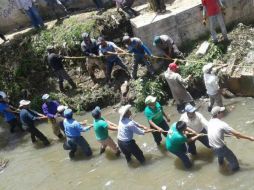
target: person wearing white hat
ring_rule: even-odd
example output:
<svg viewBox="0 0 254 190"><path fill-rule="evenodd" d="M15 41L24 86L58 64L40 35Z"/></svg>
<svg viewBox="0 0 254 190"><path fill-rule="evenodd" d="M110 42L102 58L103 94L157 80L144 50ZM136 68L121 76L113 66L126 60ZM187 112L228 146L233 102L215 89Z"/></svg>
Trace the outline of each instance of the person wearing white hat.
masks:
<svg viewBox="0 0 254 190"><path fill-rule="evenodd" d="M223 112L225 111L225 107L223 107L215 106L211 111L212 118L211 119L208 124L208 134L209 144L212 148L215 153L218 157L218 162L220 166L224 164L224 158L228 161L230 170L235 171L239 170L239 164L237 159L233 152L229 149L225 143L224 139L224 135L226 134L234 136L238 139L246 139L252 141L254 141L254 137L245 135L236 130L231 127L225 122L221 120L223 116Z"/></svg>
<svg viewBox="0 0 254 190"><path fill-rule="evenodd" d="M198 109L196 108L190 104L187 104L185 107L185 113L182 114L180 118L180 121L182 121L186 123L188 128L191 130L193 134L199 134L197 133L207 134L207 130L208 122L204 116L200 113L196 111ZM192 155L196 155L197 153L196 148L195 141L191 141L189 142L188 143L188 152L192 154ZM204 145L208 148L210 148L208 138L205 134L204 136L200 136L197 140L198 140Z"/></svg>
<svg viewBox="0 0 254 190"><path fill-rule="evenodd" d="M138 124L134 121L130 119L131 115L132 115L130 110L131 106L132 105L124 105L126 106L122 106L119 110L120 118L119 122L118 135L117 134L118 144L120 149L125 156L128 164L131 160L131 155L135 156L138 161L142 164L145 162L145 158L142 151L138 146L133 138L133 134L143 135L146 133L154 131L151 129L147 129L147 127Z"/></svg>
<svg viewBox="0 0 254 190"><path fill-rule="evenodd" d="M1 91L0 94L0 114L4 116L5 121L9 124L10 128L10 132L13 133L15 128L18 127L23 131L22 126L17 117L16 114L19 114L19 112L13 108L13 107L9 105L9 103L5 101L4 96L6 94L1 94ZM6 99L6 96L5 97Z"/></svg>
<svg viewBox="0 0 254 190"><path fill-rule="evenodd" d="M27 100L22 100L19 102L20 114L20 119L22 123L24 128L31 134L31 139L34 144L37 140L36 138L37 138L42 141L45 146L48 146L50 143L45 135L38 130L35 126L34 121L37 120L43 120L48 118L44 115L34 111L30 109L30 104L31 102Z"/></svg>
<svg viewBox="0 0 254 190"><path fill-rule="evenodd" d="M57 115L57 109L60 104L56 101L51 99L49 94L44 94L42 97L43 102L42 109L43 113L48 117L48 120L51 125L53 132L60 140L61 138L62 140L63 136L60 130L60 127L56 121Z"/></svg>
<svg viewBox="0 0 254 190"><path fill-rule="evenodd" d="M218 106L222 107L223 105L221 93L219 83L219 77L217 76L219 69L220 69L226 66L227 65L217 66L216 68L216 65L212 63L207 63L209 64L204 65L202 71L203 69L203 76L206 89L210 100L208 108L208 112L210 112L211 111L214 104L216 101L217 106Z"/></svg>
<svg viewBox="0 0 254 190"><path fill-rule="evenodd" d="M59 105L57 108L56 120L57 125L58 125L63 132L64 133L65 133L64 131L64 127L63 123L64 119L64 112L68 107L69 106Z"/></svg>
<svg viewBox="0 0 254 190"><path fill-rule="evenodd" d="M161 134L163 134L165 138L167 135L168 134L163 131L168 131L169 129L167 122L170 122L170 120L163 110L163 108L157 100L157 98L152 96L148 96L145 100L146 107L144 113L148 121L150 126L152 129L156 129L157 131L152 133L153 135L154 140L158 146L160 144L162 140Z"/></svg>

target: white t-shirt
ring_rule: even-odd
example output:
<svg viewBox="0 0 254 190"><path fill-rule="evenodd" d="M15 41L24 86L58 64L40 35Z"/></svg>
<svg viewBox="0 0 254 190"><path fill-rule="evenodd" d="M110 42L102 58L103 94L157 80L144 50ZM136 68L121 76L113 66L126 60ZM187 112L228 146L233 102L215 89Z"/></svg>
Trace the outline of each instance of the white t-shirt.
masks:
<svg viewBox="0 0 254 190"><path fill-rule="evenodd" d="M233 129L228 124L217 118L212 118L208 123L208 133L209 145L213 148L220 148L224 146L225 146L224 138L224 134L230 134Z"/></svg>
<svg viewBox="0 0 254 190"><path fill-rule="evenodd" d="M189 127L198 133L200 133L204 128L207 129L208 123L208 122L204 117L203 115L198 112L195 112L196 116L195 118L191 119L187 116L187 113L182 114L180 118L180 121L184 121L187 125Z"/></svg>
<svg viewBox="0 0 254 190"><path fill-rule="evenodd" d="M209 95L213 95L217 94L219 89L220 89L219 84L219 80L218 76L217 76L214 74L204 73L204 81L206 88L208 96Z"/></svg>

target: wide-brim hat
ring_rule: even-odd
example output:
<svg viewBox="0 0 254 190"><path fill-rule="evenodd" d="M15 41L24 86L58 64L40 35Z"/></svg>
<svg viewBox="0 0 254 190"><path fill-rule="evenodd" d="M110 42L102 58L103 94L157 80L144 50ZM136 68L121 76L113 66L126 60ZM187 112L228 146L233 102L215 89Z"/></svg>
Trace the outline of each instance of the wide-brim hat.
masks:
<svg viewBox="0 0 254 190"><path fill-rule="evenodd" d="M45 94L42 96L42 100L46 100L51 96L49 94Z"/></svg>
<svg viewBox="0 0 254 190"><path fill-rule="evenodd" d="M145 100L145 104L147 105L151 103L155 103L157 99L157 97L151 96L147 96Z"/></svg>
<svg viewBox="0 0 254 190"><path fill-rule="evenodd" d="M28 100L21 100L19 103L19 107L25 106L30 104L32 102Z"/></svg>
<svg viewBox="0 0 254 190"><path fill-rule="evenodd" d="M7 96L5 92L1 91L0 92L0 96L2 96L2 98L6 98Z"/></svg>
<svg viewBox="0 0 254 190"><path fill-rule="evenodd" d="M68 108L68 106L60 105L57 107L57 111L60 112L62 112Z"/></svg>
<svg viewBox="0 0 254 190"><path fill-rule="evenodd" d="M124 106L123 106L119 109L118 113L120 114L120 121L126 113L131 107L131 105L129 104Z"/></svg>
<svg viewBox="0 0 254 190"><path fill-rule="evenodd" d="M206 63L208 64L204 65L202 69L203 73L208 73L211 68L213 67L213 63Z"/></svg>
<svg viewBox="0 0 254 190"><path fill-rule="evenodd" d="M221 112L225 111L225 107L223 107L215 106L211 111L211 115L214 116L215 116L220 112Z"/></svg>

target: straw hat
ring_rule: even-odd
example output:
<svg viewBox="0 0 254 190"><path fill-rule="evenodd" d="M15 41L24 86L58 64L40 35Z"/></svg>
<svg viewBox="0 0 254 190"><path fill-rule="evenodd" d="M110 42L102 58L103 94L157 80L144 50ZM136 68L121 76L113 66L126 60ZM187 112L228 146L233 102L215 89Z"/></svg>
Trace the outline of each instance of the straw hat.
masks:
<svg viewBox="0 0 254 190"><path fill-rule="evenodd" d="M42 100L46 100L51 96L49 94L45 94L42 96Z"/></svg>
<svg viewBox="0 0 254 190"><path fill-rule="evenodd" d="M120 114L120 121L126 113L131 107L131 105L129 104L124 106L123 106L119 109L118 113Z"/></svg>
<svg viewBox="0 0 254 190"><path fill-rule="evenodd" d="M185 107L185 112L190 113L192 113L196 111L198 109L190 104L187 104Z"/></svg>
<svg viewBox="0 0 254 190"><path fill-rule="evenodd" d="M25 106L30 104L32 102L28 100L21 100L19 103L19 107Z"/></svg>
<svg viewBox="0 0 254 190"><path fill-rule="evenodd" d="M62 112L69 107L63 105L59 105L57 108L58 113L59 112Z"/></svg>

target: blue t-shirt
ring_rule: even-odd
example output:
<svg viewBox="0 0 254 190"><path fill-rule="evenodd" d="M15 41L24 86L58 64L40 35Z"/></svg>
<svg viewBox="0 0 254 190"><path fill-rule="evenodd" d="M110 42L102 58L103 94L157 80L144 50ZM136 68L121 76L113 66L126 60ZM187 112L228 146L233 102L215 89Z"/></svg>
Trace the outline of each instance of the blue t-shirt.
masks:
<svg viewBox="0 0 254 190"><path fill-rule="evenodd" d="M84 132L90 129L87 127L82 127L82 125L80 123L73 119L64 119L64 123L63 121L65 133L67 137L77 137L81 136L81 132Z"/></svg>
<svg viewBox="0 0 254 190"><path fill-rule="evenodd" d="M6 122L8 122L16 118L16 116L12 113L5 110L9 108L9 105L6 103L2 103L4 102L0 103L0 113L3 114L4 117Z"/></svg>
<svg viewBox="0 0 254 190"><path fill-rule="evenodd" d="M108 52L116 52L117 45L115 43L111 42L107 42L107 45L104 47L103 48L101 44L99 47L99 51L100 55L103 55L107 53ZM108 62L112 62L119 57L116 55L108 55L110 56L106 56L106 61Z"/></svg>

